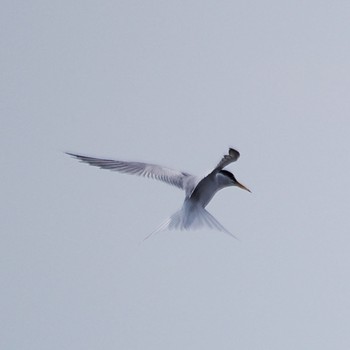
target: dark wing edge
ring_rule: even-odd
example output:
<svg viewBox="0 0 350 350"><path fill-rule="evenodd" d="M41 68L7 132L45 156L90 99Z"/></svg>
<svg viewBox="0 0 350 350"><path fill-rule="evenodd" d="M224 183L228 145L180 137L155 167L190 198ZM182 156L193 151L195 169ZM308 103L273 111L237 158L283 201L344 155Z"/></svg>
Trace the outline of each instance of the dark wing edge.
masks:
<svg viewBox="0 0 350 350"><path fill-rule="evenodd" d="M238 160L240 156L240 153L236 150L232 148L229 148L228 154L224 155L214 170L214 171L218 171L222 170L225 167L229 165L229 164Z"/></svg>

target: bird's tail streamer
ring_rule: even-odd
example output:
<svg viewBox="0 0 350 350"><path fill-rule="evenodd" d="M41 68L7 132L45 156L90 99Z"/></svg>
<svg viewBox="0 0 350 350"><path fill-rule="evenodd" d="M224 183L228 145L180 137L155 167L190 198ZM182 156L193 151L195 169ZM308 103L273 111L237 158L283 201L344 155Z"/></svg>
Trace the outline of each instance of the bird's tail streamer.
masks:
<svg viewBox="0 0 350 350"><path fill-rule="evenodd" d="M207 228L217 230L223 232L236 239L238 238L235 236L219 223L208 211L201 207L197 206L190 211L184 207L172 215L163 222L157 229L147 236L144 240L148 239L154 234L167 230L197 230L203 228Z"/></svg>

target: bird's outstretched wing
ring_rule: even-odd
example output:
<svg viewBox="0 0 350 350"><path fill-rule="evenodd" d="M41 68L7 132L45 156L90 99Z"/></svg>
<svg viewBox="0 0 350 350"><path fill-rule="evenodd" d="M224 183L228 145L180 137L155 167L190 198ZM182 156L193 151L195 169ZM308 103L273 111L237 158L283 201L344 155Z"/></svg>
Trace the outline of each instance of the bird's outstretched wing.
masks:
<svg viewBox="0 0 350 350"><path fill-rule="evenodd" d="M187 190L187 185L190 179L195 177L187 173L175 170L157 165L138 162L132 162L120 161L108 159L103 159L80 155L67 152L65 153L81 161L100 168L119 172L128 174L132 174L155 179L162 181L166 183L177 187L184 190Z"/></svg>
<svg viewBox="0 0 350 350"><path fill-rule="evenodd" d="M232 148L230 148L228 154L223 157L218 164L214 170L215 171L219 171L231 163L237 161L240 156L240 153L236 150Z"/></svg>

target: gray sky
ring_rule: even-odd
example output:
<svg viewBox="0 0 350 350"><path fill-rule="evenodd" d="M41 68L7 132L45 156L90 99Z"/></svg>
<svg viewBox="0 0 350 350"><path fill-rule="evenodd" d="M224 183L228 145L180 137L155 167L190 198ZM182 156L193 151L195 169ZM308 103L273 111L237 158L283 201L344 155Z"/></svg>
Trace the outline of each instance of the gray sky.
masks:
<svg viewBox="0 0 350 350"><path fill-rule="evenodd" d="M0 220L1 235L0 256L1 291L0 306L0 348L5 349L144 349L268 349L350 349L349 215L350 81L350 4L345 1L102 1L3 1L1 13L1 128L0 147L2 156ZM230 145L241 151L240 161L228 167L253 193L231 188L218 193L207 208L223 225L240 238L238 242L219 232L209 231L162 233L140 245L142 239L182 205L184 193L162 183L92 168L67 157L61 152L70 151L125 160L149 161L201 175L216 164Z"/></svg>

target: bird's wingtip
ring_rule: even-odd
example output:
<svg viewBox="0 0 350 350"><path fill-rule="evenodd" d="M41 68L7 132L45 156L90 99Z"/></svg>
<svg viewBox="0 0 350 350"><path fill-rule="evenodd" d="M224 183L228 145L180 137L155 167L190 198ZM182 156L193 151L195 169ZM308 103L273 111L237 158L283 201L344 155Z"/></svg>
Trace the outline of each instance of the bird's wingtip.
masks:
<svg viewBox="0 0 350 350"><path fill-rule="evenodd" d="M80 157L78 156L80 155L76 154L70 152L64 151L63 153L69 156L76 158Z"/></svg>
<svg viewBox="0 0 350 350"><path fill-rule="evenodd" d="M231 147L229 149L229 155L233 157L236 157L238 159L240 155L239 151L238 151L235 149Z"/></svg>

